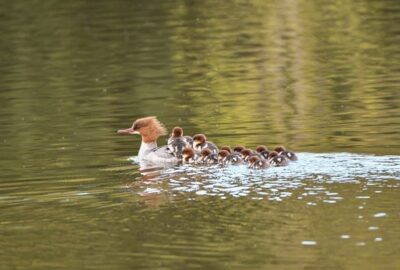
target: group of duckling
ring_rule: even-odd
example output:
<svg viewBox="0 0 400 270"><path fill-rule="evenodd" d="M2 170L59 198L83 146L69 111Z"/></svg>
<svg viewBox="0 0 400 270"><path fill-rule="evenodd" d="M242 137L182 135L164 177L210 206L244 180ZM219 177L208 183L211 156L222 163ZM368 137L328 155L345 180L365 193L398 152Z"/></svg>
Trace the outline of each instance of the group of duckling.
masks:
<svg viewBox="0 0 400 270"><path fill-rule="evenodd" d="M226 165L232 164L230 165L246 164L249 168L258 169L263 169L271 167L289 166L289 162L298 160L297 155L293 152L286 150L284 146L277 146L273 151L269 151L266 146L262 145L257 146L255 150L249 149L240 145L232 148L228 146L224 146L219 149L213 142L207 140L207 137L203 134L197 134L192 137L183 135L183 129L180 127L174 127L168 141L168 150L184 164L198 164L211 165L215 164Z"/></svg>

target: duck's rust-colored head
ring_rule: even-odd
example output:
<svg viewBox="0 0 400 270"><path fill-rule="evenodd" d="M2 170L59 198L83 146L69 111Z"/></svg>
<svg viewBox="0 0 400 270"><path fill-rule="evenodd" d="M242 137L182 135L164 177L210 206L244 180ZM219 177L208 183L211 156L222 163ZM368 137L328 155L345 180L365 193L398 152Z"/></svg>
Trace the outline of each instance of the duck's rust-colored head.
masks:
<svg viewBox="0 0 400 270"><path fill-rule="evenodd" d="M146 143L152 142L156 141L159 136L165 135L168 133L167 132L163 124L159 122L157 118L154 116L150 116L148 117L140 118L134 121L134 122L131 128L123 129L118 130L117 133L120 134L138 134L142 136L142 141Z"/></svg>

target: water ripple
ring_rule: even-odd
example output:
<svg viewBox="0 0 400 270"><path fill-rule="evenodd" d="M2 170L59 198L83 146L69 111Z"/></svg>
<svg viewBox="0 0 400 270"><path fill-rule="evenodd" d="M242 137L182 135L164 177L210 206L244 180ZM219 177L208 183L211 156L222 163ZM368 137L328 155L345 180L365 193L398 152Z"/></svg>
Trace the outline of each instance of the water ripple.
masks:
<svg viewBox="0 0 400 270"><path fill-rule="evenodd" d="M311 196L321 196L323 203L335 203L343 199L337 192L330 192L324 187L318 185L318 183L344 183L366 181L370 184L381 181L390 180L400 180L400 156L378 156L343 153L325 154L299 153L299 161L291 163L289 167L277 167L264 170L251 170L244 165L223 167L217 166L205 167L187 165L166 169L146 184L151 185L156 185L160 182L168 182L167 187L154 189L147 187L141 194L167 191L174 193L192 193L197 196L219 196L223 199L227 196L239 197L250 196L254 199L259 199L266 196L271 200L280 201L293 195L293 190L303 188L303 193L299 195L299 199ZM309 180L313 183L311 187L306 187ZM368 199L369 196L361 196L357 199Z"/></svg>

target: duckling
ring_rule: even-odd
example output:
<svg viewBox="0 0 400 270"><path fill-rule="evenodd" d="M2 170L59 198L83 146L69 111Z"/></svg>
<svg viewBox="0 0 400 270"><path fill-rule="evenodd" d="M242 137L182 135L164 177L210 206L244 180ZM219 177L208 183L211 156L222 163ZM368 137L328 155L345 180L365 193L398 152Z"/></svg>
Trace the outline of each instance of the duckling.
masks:
<svg viewBox="0 0 400 270"><path fill-rule="evenodd" d="M230 153L226 150L220 150L219 154L218 155L218 162L222 165L232 164L233 165L239 164L243 161L242 160L239 153Z"/></svg>
<svg viewBox="0 0 400 270"><path fill-rule="evenodd" d="M274 151L278 153L278 154L284 151L286 151L286 148L282 145L275 147Z"/></svg>
<svg viewBox="0 0 400 270"><path fill-rule="evenodd" d="M270 166L270 165L267 161L263 160L258 156L256 155L254 155L249 158L249 168L258 169L262 169L269 168Z"/></svg>
<svg viewBox="0 0 400 270"><path fill-rule="evenodd" d="M221 149L218 154L218 163L222 165L225 165L227 162L227 158L230 154L227 150L223 149L222 150L223 146Z"/></svg>
<svg viewBox="0 0 400 270"><path fill-rule="evenodd" d="M183 158L182 157L182 152L188 145L184 139L180 138L176 138L172 140L171 140L169 144L168 145L168 149L173 155L179 159Z"/></svg>
<svg viewBox="0 0 400 270"><path fill-rule="evenodd" d="M167 144L172 143L170 142L176 138L180 138L183 137L183 130L182 128L177 126L173 128L170 136L167 140Z"/></svg>
<svg viewBox="0 0 400 270"><path fill-rule="evenodd" d="M193 147L195 151L201 152L203 149L208 148L212 153L216 154L218 153L218 149L216 145L213 143L209 141L207 141L207 137L203 134L198 134L194 136L193 137Z"/></svg>
<svg viewBox="0 0 400 270"><path fill-rule="evenodd" d="M245 149L245 147L241 145L237 145L239 146L234 147L233 151L236 152L241 153L241 151Z"/></svg>
<svg viewBox="0 0 400 270"><path fill-rule="evenodd" d="M185 164L189 164L196 163L199 159L199 155L195 153L195 151L190 147L186 147L182 152L182 163Z"/></svg>
<svg viewBox="0 0 400 270"><path fill-rule="evenodd" d="M263 145L260 145L256 147L256 152L260 153L266 151L268 151L268 148L267 147Z"/></svg>
<svg viewBox="0 0 400 270"><path fill-rule="evenodd" d="M248 162L248 161L250 157L253 153L253 151L249 149L243 149L241 152L241 156L244 161L247 162Z"/></svg>
<svg viewBox="0 0 400 270"><path fill-rule="evenodd" d="M190 136L186 136L188 135L182 137L186 138L185 139L188 145L193 148L193 138Z"/></svg>
<svg viewBox="0 0 400 270"><path fill-rule="evenodd" d="M248 162L250 157L253 156L257 156L261 159L264 159L262 155L261 154L250 149L243 149L241 153L242 157L245 162Z"/></svg>
<svg viewBox="0 0 400 270"><path fill-rule="evenodd" d="M260 145L256 147L256 151L261 157L262 158L266 160L267 160L270 152L269 152L267 147L263 145Z"/></svg>
<svg viewBox="0 0 400 270"><path fill-rule="evenodd" d="M259 153L262 157L263 159L268 160L268 158L270 153L267 149L266 151L263 151Z"/></svg>
<svg viewBox="0 0 400 270"><path fill-rule="evenodd" d="M229 152L230 153L232 153L232 148L231 150L230 146L223 146L219 149L221 150L225 150Z"/></svg>
<svg viewBox="0 0 400 270"><path fill-rule="evenodd" d="M200 152L200 156L199 163L206 164L206 165L217 164L218 162L218 155L212 152L210 149L206 148Z"/></svg>
<svg viewBox="0 0 400 270"><path fill-rule="evenodd" d="M279 154L284 156L290 160L291 161L297 161L298 159L297 155L294 152L286 150L287 149L283 146L279 146L274 149L278 154Z"/></svg>
<svg viewBox="0 0 400 270"><path fill-rule="evenodd" d="M212 164L217 164L218 162L218 156L217 154L212 152L209 148L204 148L201 152L200 156L201 155L200 159L203 164L211 165Z"/></svg>
<svg viewBox="0 0 400 270"><path fill-rule="evenodd" d="M174 127L172 130L170 137L168 139L168 144L173 140L177 138L180 138L185 140L188 145L192 146L193 142L193 138L190 136L183 136L183 129L180 127Z"/></svg>
<svg viewBox="0 0 400 270"><path fill-rule="evenodd" d="M280 155L283 155L287 157L290 161L297 161L298 159L297 155L293 152L289 151L284 151L280 153L282 154Z"/></svg>
<svg viewBox="0 0 400 270"><path fill-rule="evenodd" d="M289 160L284 156L283 155L279 155L276 151L273 151L269 154L268 161L271 166L281 167L282 166L286 166L289 164Z"/></svg>
<svg viewBox="0 0 400 270"><path fill-rule="evenodd" d="M183 129L180 127L174 127L171 134L170 138L168 138L168 150L179 159L183 158L182 157L182 152L185 147L191 146L190 139L191 141L191 136L183 136Z"/></svg>

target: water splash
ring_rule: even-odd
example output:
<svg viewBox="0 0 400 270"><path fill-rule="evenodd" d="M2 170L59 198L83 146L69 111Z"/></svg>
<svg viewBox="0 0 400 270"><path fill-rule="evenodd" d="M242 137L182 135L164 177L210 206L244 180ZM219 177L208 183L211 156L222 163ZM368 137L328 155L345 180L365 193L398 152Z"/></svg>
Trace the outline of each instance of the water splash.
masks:
<svg viewBox="0 0 400 270"><path fill-rule="evenodd" d="M293 162L287 167L277 167L264 170L257 170L249 169L244 165L223 167L217 166L208 166L210 167L186 165L166 169L145 184L156 187L161 182L167 183L167 187L157 187L161 191L176 193L189 193L195 196L217 196L224 198L228 196L237 197L250 196L254 199L261 199L266 197L272 201L281 201L293 195L295 190L301 189L302 194L297 194L299 200L318 197L322 203L333 204L343 199L338 193L327 190L325 183L356 183L361 180L366 181L371 185L376 182L380 182L388 180L400 180L400 156L379 156L343 153L325 154L299 153L299 161ZM367 199L368 196L356 196L356 198ZM315 205L314 201L308 205ZM310 186L306 183L314 183ZM143 190L142 194L147 192Z"/></svg>

